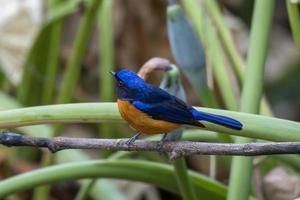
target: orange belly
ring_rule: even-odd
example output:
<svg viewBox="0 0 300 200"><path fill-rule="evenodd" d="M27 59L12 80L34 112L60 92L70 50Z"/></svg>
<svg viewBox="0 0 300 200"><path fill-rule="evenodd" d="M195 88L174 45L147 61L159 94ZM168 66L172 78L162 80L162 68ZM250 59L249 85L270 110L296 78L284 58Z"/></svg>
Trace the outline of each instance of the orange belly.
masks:
<svg viewBox="0 0 300 200"><path fill-rule="evenodd" d="M131 127L140 132L146 134L156 134L167 133L172 131L180 127L180 125L178 124L173 123L160 120L156 120L151 118L151 117L137 109L127 101L121 100L117 100L118 107L121 115L129 124Z"/></svg>

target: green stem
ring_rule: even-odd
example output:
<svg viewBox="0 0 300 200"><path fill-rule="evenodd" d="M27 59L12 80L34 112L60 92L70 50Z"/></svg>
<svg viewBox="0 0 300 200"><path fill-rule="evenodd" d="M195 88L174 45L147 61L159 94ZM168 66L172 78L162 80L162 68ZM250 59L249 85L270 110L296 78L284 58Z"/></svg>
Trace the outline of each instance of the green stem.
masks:
<svg viewBox="0 0 300 200"><path fill-rule="evenodd" d="M291 3L293 2L290 0L286 0L286 4L288 13L289 20L295 44L299 51L300 51L300 19L299 8L299 4L295 3Z"/></svg>
<svg viewBox="0 0 300 200"><path fill-rule="evenodd" d="M114 62L114 46L113 42L112 11L113 1L109 0L103 0L100 7L99 18L99 23L100 29L99 27L100 35L99 39L100 55L99 76L100 80L99 84L100 92L99 90L101 100L104 101L111 101L113 98L113 91L111 87L107 87L113 85L113 77L108 73L113 70Z"/></svg>
<svg viewBox="0 0 300 200"><path fill-rule="evenodd" d="M50 192L51 187L49 186L51 185L43 185L45 186L41 186L34 189L33 195L32 199L35 200L43 199L47 199L48 196ZM53 154L52 154L49 152L42 152L44 153L42 159L41 164L43 167L51 165L53 162Z"/></svg>
<svg viewBox="0 0 300 200"><path fill-rule="evenodd" d="M80 189L75 198L75 200L82 200L87 199L88 194L91 189L94 185L96 183L97 179L92 179L88 180L86 182L82 183Z"/></svg>
<svg viewBox="0 0 300 200"><path fill-rule="evenodd" d="M48 62L46 67L45 82L42 92L42 103L45 104L49 104L53 102L53 97L56 86L56 76L59 60L59 54L61 38L63 21L59 19L59 21L54 22L51 28L50 32L50 40L48 56Z"/></svg>
<svg viewBox="0 0 300 200"><path fill-rule="evenodd" d="M245 66L244 62L234 45L234 43L229 30L226 26L222 17L220 9L217 4L216 0L205 0L205 4L207 5L207 8L211 15L213 20L215 22L219 32L219 35L224 44L225 49L228 54L229 59L233 66L233 68L237 77L242 83Z"/></svg>
<svg viewBox="0 0 300 200"><path fill-rule="evenodd" d="M206 36L207 42L208 56L210 61L211 61L213 68L213 72L219 87L221 91L222 96L224 100L226 108L230 110L237 110L238 106L238 105L234 92L233 86L230 80L230 76L227 69L226 68L225 60L221 45L219 40L214 29L212 28L211 23L206 23L205 27L207 32Z"/></svg>
<svg viewBox="0 0 300 200"><path fill-rule="evenodd" d="M46 28L42 28L37 35L31 48L27 56L23 66L23 71L21 83L19 83L20 87L18 87L17 95L19 102L25 105L37 105L41 104L41 97L40 92L43 87L43 75L45 72L46 68L44 67L48 61L48 52L47 50L50 44L49 39L49 33L50 27Z"/></svg>
<svg viewBox="0 0 300 200"><path fill-rule="evenodd" d="M271 28L274 4L274 0L268 0L262 1L256 0L255 4L250 36L250 45L248 55L246 72L247 76L244 83L241 101L241 111L251 113L258 113L262 94L263 86L264 68L267 54L268 38ZM242 157L233 157L230 177L229 190L227 199L233 200L237 199L242 200L248 199L251 185L252 175L252 158ZM248 138L237 138L236 141L238 143L253 142L253 140Z"/></svg>
<svg viewBox="0 0 300 200"><path fill-rule="evenodd" d="M31 107L8 110L0 111L0 128L10 128L30 125L56 123L86 123L115 122L123 122L117 108L116 103L77 103L73 104L67 104ZM227 116L239 120L243 125L243 129L239 131L230 129L203 121L202 123L205 125L207 130L229 134L273 141L300 141L300 123L282 119L260 115L216 109L195 107L195 109L205 112Z"/></svg>
<svg viewBox="0 0 300 200"><path fill-rule="evenodd" d="M246 72L247 76L244 83L243 91L241 101L241 111L251 113L259 113L260 100L262 96L263 90L264 68L266 60L267 54L269 34L271 30L274 2L273 0L269 0L261 1L255 0L254 14L250 36L250 43L247 61L247 65Z"/></svg>
<svg viewBox="0 0 300 200"><path fill-rule="evenodd" d="M189 175L188 177L186 162L184 158L180 158L172 162L174 167L176 180L177 180L178 186L179 189L183 199L186 200L196 200L197 198L197 197L194 191L193 185L191 181Z"/></svg>
<svg viewBox="0 0 300 200"><path fill-rule="evenodd" d="M114 84L113 81L113 77L108 72L113 71L114 61L114 56L113 33L113 27L112 12L113 0L103 0L101 3L99 13L99 33L100 31L99 40L99 44L100 52L99 59L100 57L99 72L99 95L102 102L107 101L113 101L113 91L114 93L113 87L109 87ZM105 138L113 138L114 134L113 127L109 124L103 124L99 126L99 136ZM107 157L111 152L103 152L102 156Z"/></svg>
<svg viewBox="0 0 300 200"><path fill-rule="evenodd" d="M195 1L183 0L182 2L186 11L190 17L195 27L199 37L203 45L207 50L209 59L213 66L213 71L215 75L221 90L226 106L227 107L232 110L237 110L237 104L229 78L230 77L224 74L228 74L224 63L224 57L222 53L221 47L216 36L215 32L205 16L203 15L202 8L198 6L197 2Z"/></svg>
<svg viewBox="0 0 300 200"><path fill-rule="evenodd" d="M100 2L99 0L93 0L91 4L80 21L79 29L75 39L74 46L67 62L66 72L65 72L62 83L58 98L58 103L64 103L69 102L75 90L76 84L79 77L80 68L89 40L95 18Z"/></svg>
<svg viewBox="0 0 300 200"><path fill-rule="evenodd" d="M118 161L114 160L96 161L74 162L45 168L36 170L9 178L0 182L0 197L1 197L45 184L49 184L64 180L70 180L86 178L97 178L101 177L125 179L137 181L147 182L172 192L178 194L179 192L172 167L168 165L151 162L127 160ZM219 183L197 173L189 171L188 173L196 189L197 197L208 196L212 199L224 199L226 194L226 187Z"/></svg>
<svg viewBox="0 0 300 200"><path fill-rule="evenodd" d="M219 34L218 34L221 40L224 45L225 51L226 52L233 67L233 69L237 77L237 79L240 85L242 85L245 75L244 77L245 69L245 63L242 57L236 48L234 44L234 42L229 29L226 25L224 21L219 7L217 2L214 0L205 0L205 3L207 7L208 12L209 12L211 17L214 22ZM271 116L272 112L269 106L265 97L263 97L261 104L261 109L260 113L266 115Z"/></svg>
<svg viewBox="0 0 300 200"><path fill-rule="evenodd" d="M27 102L28 101L27 96L30 92L30 81L32 78L32 69L31 71L32 66L29 64L32 63L32 62L38 43L40 40L39 38L43 35L42 32L43 34L42 28L41 30L36 37L34 41L35 41L28 52L27 53L26 58L22 67L23 71L21 80L20 85L22 85L22 87L18 87L17 90L17 98L19 102L25 105Z"/></svg>
<svg viewBox="0 0 300 200"><path fill-rule="evenodd" d="M44 104L48 104L52 103L54 99L53 99L55 88L56 90L56 78L58 65L59 63L60 47L64 18L59 19L55 21L54 20L50 28L50 33L49 37L50 41L48 53L48 60L46 68L45 77L45 82L43 88L42 99L42 103ZM59 7L62 2L61 0L54 0L49 2L48 6L49 6L50 13L52 13L56 11Z"/></svg>

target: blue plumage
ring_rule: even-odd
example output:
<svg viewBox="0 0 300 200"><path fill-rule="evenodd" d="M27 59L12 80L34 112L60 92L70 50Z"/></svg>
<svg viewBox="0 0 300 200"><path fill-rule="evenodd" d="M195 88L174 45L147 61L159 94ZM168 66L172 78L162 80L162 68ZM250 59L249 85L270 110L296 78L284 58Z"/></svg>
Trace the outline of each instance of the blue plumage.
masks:
<svg viewBox="0 0 300 200"><path fill-rule="evenodd" d="M206 121L220 125L233 129L237 130L241 130L243 125L238 121L234 119L227 117L219 115L212 114L198 111L194 109L193 108L192 112L194 116L196 119L202 121L200 120Z"/></svg>
<svg viewBox="0 0 300 200"><path fill-rule="evenodd" d="M206 113L198 111L191 107L181 100L174 96L159 88L147 83L136 74L130 70L126 69L115 74L117 81L118 98L121 100L126 100L130 102L134 107L150 116L154 119L180 124L185 124L203 127L205 126L198 121L205 121L213 123L237 130L242 130L242 124L238 121L228 117Z"/></svg>

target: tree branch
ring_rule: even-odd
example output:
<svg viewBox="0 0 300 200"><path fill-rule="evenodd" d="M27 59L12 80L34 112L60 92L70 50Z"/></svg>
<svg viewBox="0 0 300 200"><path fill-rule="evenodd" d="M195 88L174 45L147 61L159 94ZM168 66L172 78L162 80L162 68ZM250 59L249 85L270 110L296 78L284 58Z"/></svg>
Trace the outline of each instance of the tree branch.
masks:
<svg viewBox="0 0 300 200"><path fill-rule="evenodd" d="M168 154L171 160L184 156L197 154L206 155L229 155L252 156L262 155L281 154L300 154L300 142L288 142L266 143L246 143L242 144L220 143L207 143L201 142L181 141L173 142L175 141L165 142L161 147L161 142L157 141L138 140L129 146L126 143L127 139L101 139L60 137L49 138L25 136L16 133L8 132L0 133L0 144L10 147L13 146L27 146L47 148L54 153L61 150L68 149L93 149L119 151L156 151Z"/></svg>

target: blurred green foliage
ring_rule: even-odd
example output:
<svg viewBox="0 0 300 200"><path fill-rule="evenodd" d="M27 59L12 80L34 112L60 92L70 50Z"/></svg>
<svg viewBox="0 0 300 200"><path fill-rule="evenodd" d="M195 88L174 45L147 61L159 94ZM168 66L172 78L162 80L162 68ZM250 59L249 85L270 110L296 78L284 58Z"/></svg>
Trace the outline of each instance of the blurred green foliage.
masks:
<svg viewBox="0 0 300 200"><path fill-rule="evenodd" d="M117 48L116 35L121 35L118 26L127 28L126 19L115 24L114 14L120 14L114 5L117 1L107 0L74 0L70 1L52 0L46 6L48 12L22 64L22 78L18 84L13 83L4 71L0 70L0 124L2 128L13 127L17 131L28 135L52 137L62 133L61 126L48 125L53 120L64 122L92 122L96 120L103 122L122 122L113 104L80 104L30 108L22 110L8 110L10 109L49 104L90 101L114 101L114 83L107 71L119 69L115 66L121 64L117 57L121 50ZM166 20L171 52L180 69L175 76L180 80L178 72L182 72L199 95L204 106L232 110L256 113L261 102L261 113L271 115L271 111L265 97L261 100L263 93L263 71L267 57L269 34L271 23L272 4L264 5L256 6L258 1L240 1L239 7L231 6L226 2L211 0L195 1L189 0L173 1L165 9ZM207 163L199 163L194 159L180 160L170 163L160 155L147 153L118 152L108 154L103 159L99 154L78 150L61 152L54 156L45 151L22 149L9 149L0 147L0 164L4 163L0 176L6 178L0 181L0 197L11 194L19 200L23 197L15 192L35 188L32 199L46 199L53 195L50 191L51 186L37 188L43 184L53 184L58 181L65 181L70 179L91 178L84 182L78 181L76 192L71 195L77 200L90 198L97 199L129 199L129 195L115 182L104 178L115 178L139 181L152 184L186 199L226 199L227 192L239 199L248 199L251 194L256 197L255 190L249 195L251 177L245 178L245 174L251 174L252 161L238 160L236 165L245 166L240 170L227 171L225 177L234 174L238 178L231 181L228 188L223 184L225 179L214 180L199 172L188 170ZM242 132L233 132L208 124L208 130L185 130L182 139L215 142L232 142L237 139L233 135L241 135L257 139L267 139L273 141L299 141L299 123L262 116L253 116L248 114L203 108L203 110L236 117L246 124ZM300 109L299 73L299 60L295 60L278 79L266 85L266 93L274 110L282 104L289 104L287 114ZM239 16L250 28L251 35L247 63L234 42L233 35L226 22L224 9L228 9ZM129 131L120 125L112 126L106 123L101 123L100 135L95 125L71 126L64 132L68 134L78 133L85 136L114 138ZM286 168L293 169L293 173L299 173L300 165L300 156L269 156L259 164L264 175L277 166L284 164ZM87 87L96 87L99 92L92 95L82 90L81 80L92 67L84 67L84 58L89 56L89 45L97 46L96 82L90 81ZM299 5L286 0L287 12L295 47L299 49L300 28ZM67 21L76 15L76 33L70 50L65 53L63 47L64 42L70 38L64 34L68 31ZM230 158L217 159L223 163L210 171L221 172L222 164L229 163ZM34 169L37 164L41 169L24 174L24 168ZM136 30L138 36L133 41L138 42L142 35L138 26ZM171 81L174 86L182 88L181 81ZM139 53L148 50L141 42ZM212 84L207 83L207 71L211 72L209 78ZM255 12L260 12L259 19L255 18ZM32 126L22 126L25 124L43 124ZM300 119L297 113L292 119ZM20 155L26 155L21 163ZM159 32L161 27L152 26ZM12 176L15 171L22 174ZM89 161L96 158L100 161ZM64 53L67 58L62 60ZM97 42L93 40L96 34Z"/></svg>

